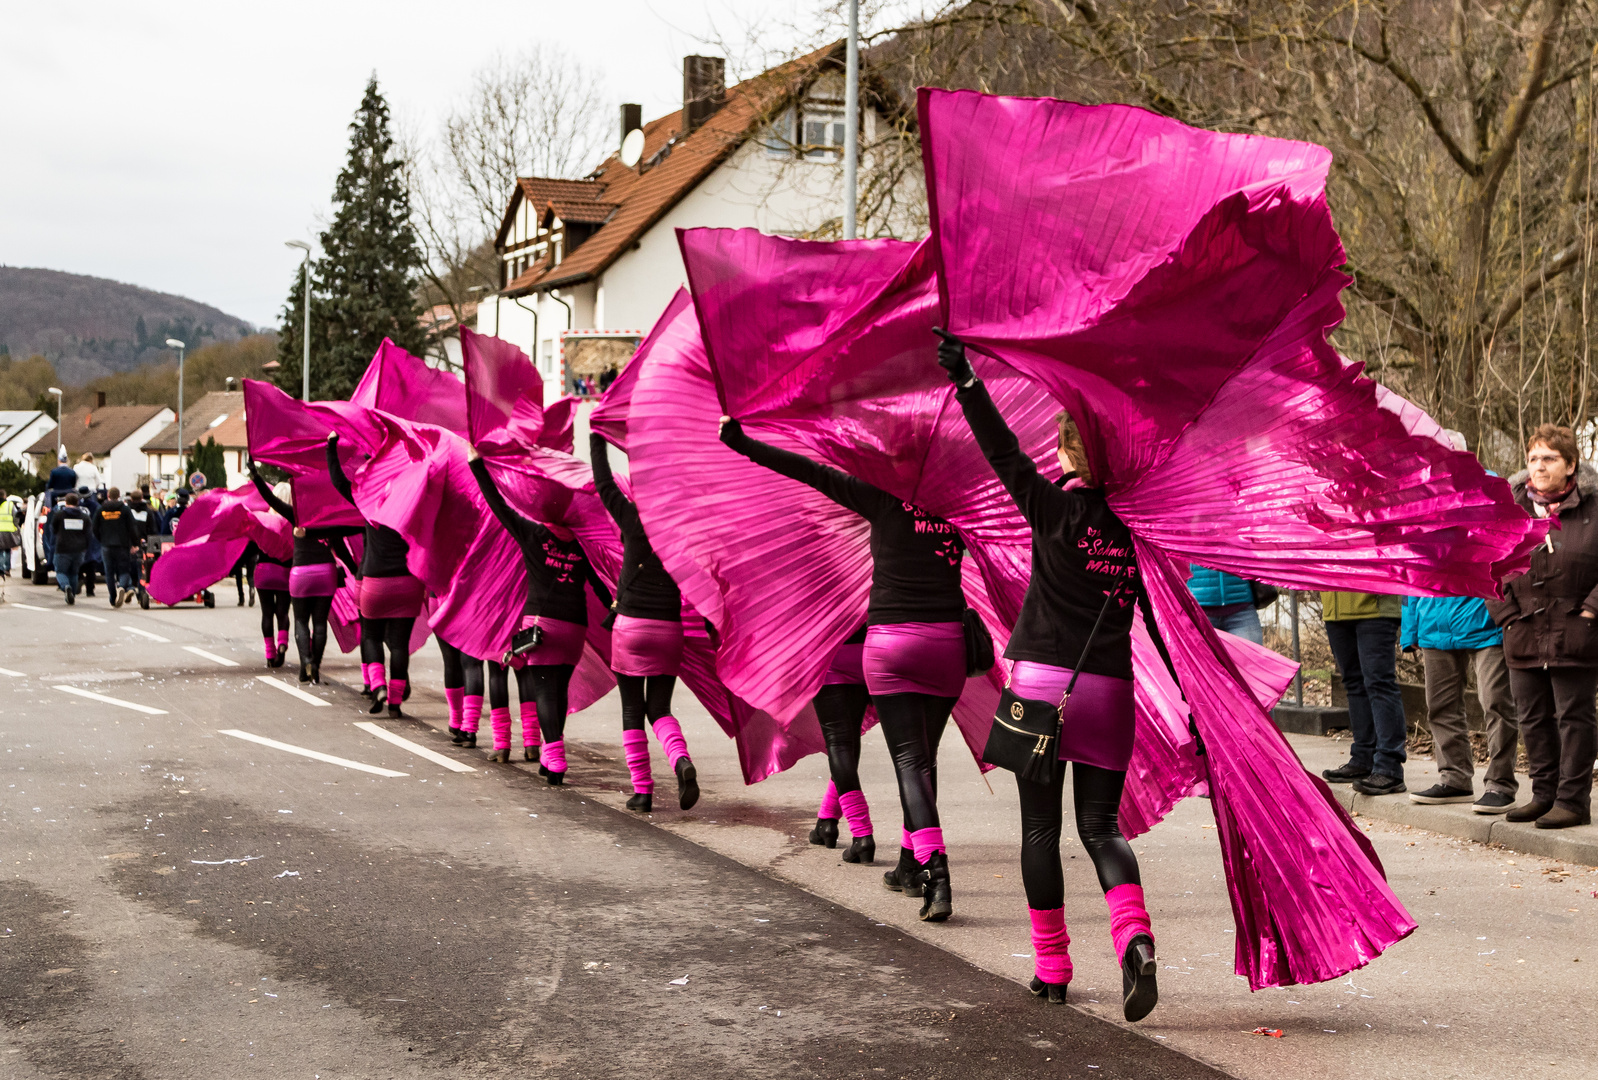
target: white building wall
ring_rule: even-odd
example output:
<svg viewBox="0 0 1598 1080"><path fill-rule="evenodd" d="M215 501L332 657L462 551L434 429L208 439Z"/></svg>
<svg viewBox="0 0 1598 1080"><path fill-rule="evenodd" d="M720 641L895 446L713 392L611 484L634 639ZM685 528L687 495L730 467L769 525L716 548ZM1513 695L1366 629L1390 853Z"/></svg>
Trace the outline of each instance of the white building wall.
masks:
<svg viewBox="0 0 1598 1080"><path fill-rule="evenodd" d="M42 413L37 418L19 430L0 447L0 459L9 460L26 469L31 467L31 459L24 454L25 450L45 435L54 431L57 423L46 414Z"/></svg>
<svg viewBox="0 0 1598 1080"><path fill-rule="evenodd" d="M175 420L176 413L170 408L163 408L157 414L111 450L109 454L96 461L106 487L115 486L126 492L137 487L139 479L148 470L148 456L141 450L142 446Z"/></svg>

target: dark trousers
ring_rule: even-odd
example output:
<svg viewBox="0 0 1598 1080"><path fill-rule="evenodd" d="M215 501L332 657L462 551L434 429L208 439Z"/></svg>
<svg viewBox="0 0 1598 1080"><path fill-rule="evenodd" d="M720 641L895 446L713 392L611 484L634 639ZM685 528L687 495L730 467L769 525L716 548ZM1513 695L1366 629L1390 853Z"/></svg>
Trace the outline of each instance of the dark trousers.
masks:
<svg viewBox="0 0 1598 1080"><path fill-rule="evenodd" d="M134 557L128 549L106 548L104 552L107 583L112 589L132 588L135 582L133 569Z"/></svg>
<svg viewBox="0 0 1598 1080"><path fill-rule="evenodd" d="M1554 803L1584 815L1590 814L1593 766L1598 752L1598 705L1594 705L1598 687L1598 668L1510 669L1510 681L1519 717L1521 735L1526 745L1534 803Z"/></svg>
<svg viewBox="0 0 1598 1080"><path fill-rule="evenodd" d="M1406 755L1406 722L1396 672L1396 647L1400 621L1389 617L1325 622L1330 647L1341 674L1347 695L1353 741L1350 758L1351 764L1370 769L1373 773L1403 780Z"/></svg>

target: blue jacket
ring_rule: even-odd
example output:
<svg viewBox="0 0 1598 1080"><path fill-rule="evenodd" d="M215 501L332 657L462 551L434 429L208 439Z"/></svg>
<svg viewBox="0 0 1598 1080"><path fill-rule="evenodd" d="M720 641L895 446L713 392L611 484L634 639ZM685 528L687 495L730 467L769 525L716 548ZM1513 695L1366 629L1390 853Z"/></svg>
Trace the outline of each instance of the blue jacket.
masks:
<svg viewBox="0 0 1598 1080"><path fill-rule="evenodd" d="M1253 590L1248 581L1227 572L1200 567L1195 565L1187 585L1201 607L1215 607L1239 604L1253 604Z"/></svg>
<svg viewBox="0 0 1598 1080"><path fill-rule="evenodd" d="M1503 634L1488 613L1486 600L1467 597L1433 598L1404 597L1400 641L1401 647L1418 646L1422 648L1449 650L1467 649L1474 650L1502 644Z"/></svg>

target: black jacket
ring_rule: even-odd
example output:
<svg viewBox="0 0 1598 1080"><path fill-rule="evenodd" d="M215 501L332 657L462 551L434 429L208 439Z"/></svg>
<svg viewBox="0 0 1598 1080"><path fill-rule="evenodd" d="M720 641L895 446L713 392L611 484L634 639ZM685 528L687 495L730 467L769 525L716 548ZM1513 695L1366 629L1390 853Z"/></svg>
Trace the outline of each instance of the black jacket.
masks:
<svg viewBox="0 0 1598 1080"><path fill-rule="evenodd" d="M595 574L583 548L577 540L562 540L544 525L519 515L505 502L484 462L480 459L470 462L470 468L488 505L499 521L517 542L521 550L527 575L527 594L522 614L551 618L586 626L588 622L585 582L593 584L603 603L610 603L610 593Z"/></svg>
<svg viewBox="0 0 1598 1080"><path fill-rule="evenodd" d="M54 551L59 554L80 554L88 551L92 525L89 512L81 506L72 506L62 502L51 512L48 523L54 539Z"/></svg>
<svg viewBox="0 0 1598 1080"><path fill-rule="evenodd" d="M1488 601L1489 614L1504 631L1505 660L1509 667L1521 669L1552 667L1598 667L1598 620L1583 617L1582 610L1598 613L1598 472L1585 463L1578 468L1576 489L1557 507L1558 527L1549 530L1547 542L1533 550L1528 572L1504 582L1504 601ZM1509 480L1515 498L1528 513L1536 514L1527 490L1527 476L1523 471Z"/></svg>
<svg viewBox="0 0 1598 1080"><path fill-rule="evenodd" d="M408 543L391 527L368 523L364 529L364 544L359 574L363 577L395 577L410 576L407 561ZM333 486L351 505L355 505L352 487L338 457L336 441L329 441L327 449L327 457L330 476Z"/></svg>
<svg viewBox="0 0 1598 1080"><path fill-rule="evenodd" d="M354 535L362 531L358 526L305 528L304 535L294 534L293 566L306 566L342 562L354 573L356 568L343 541L344 536ZM292 525L297 525L293 507L277 498L265 481L252 467L251 474L257 489L269 506Z"/></svg>
<svg viewBox="0 0 1598 1080"><path fill-rule="evenodd" d="M869 521L873 573L866 625L960 622L966 609L961 580L961 564L966 545L954 525L853 476L749 437L737 421L730 421L722 428L721 439L729 448L778 473L807 485Z"/></svg>
<svg viewBox="0 0 1598 1080"><path fill-rule="evenodd" d="M94 515L92 530L95 537L103 547L121 550L125 552L141 542L140 530L129 507L120 500L102 502Z"/></svg>
<svg viewBox="0 0 1598 1080"><path fill-rule="evenodd" d="M137 531L137 543L141 543L151 535L160 535L160 513L151 508L141 496L131 496L127 503L129 517Z"/></svg>
<svg viewBox="0 0 1598 1080"><path fill-rule="evenodd" d="M604 505L620 529L624 543L623 564L618 583L615 608L618 613L629 617L676 621L681 618L682 599L679 589L652 548L635 505L623 495L615 481L608 462L608 443L598 433L590 435L591 456L596 489Z"/></svg>
<svg viewBox="0 0 1598 1080"><path fill-rule="evenodd" d="M1122 679L1133 677L1130 638L1134 602L1140 598L1141 586L1130 531L1108 506L1100 489L1077 487L1068 490L1045 479L1007 425L979 379L955 392L976 441L1032 530L1032 571L1022 608L1004 654L1008 658L1049 664ZM1119 584L1120 590L1106 612L1086 659L1082 651L1095 622Z"/></svg>

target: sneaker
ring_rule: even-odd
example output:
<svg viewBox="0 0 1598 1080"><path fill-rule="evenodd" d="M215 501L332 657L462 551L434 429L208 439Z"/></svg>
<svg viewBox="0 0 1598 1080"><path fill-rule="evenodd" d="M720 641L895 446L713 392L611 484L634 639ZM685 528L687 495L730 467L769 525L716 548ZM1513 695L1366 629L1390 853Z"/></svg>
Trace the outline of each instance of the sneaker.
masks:
<svg viewBox="0 0 1598 1080"><path fill-rule="evenodd" d="M1472 802L1474 798L1474 790L1451 787L1438 783L1422 791L1409 793L1409 800L1421 804L1447 804Z"/></svg>
<svg viewBox="0 0 1598 1080"><path fill-rule="evenodd" d="M1324 770L1322 775L1324 779L1332 783L1348 783L1371 776L1371 770L1367 767L1362 767L1350 762L1339 768Z"/></svg>
<svg viewBox="0 0 1598 1080"><path fill-rule="evenodd" d="M1358 793L1369 796L1382 796L1406 793L1407 789L1402 779L1373 773L1368 777L1353 782L1353 790Z"/></svg>
<svg viewBox="0 0 1598 1080"><path fill-rule="evenodd" d="M1473 803L1473 811L1480 814L1503 814L1510 810L1515 804L1515 797L1506 793L1489 791L1485 793Z"/></svg>
<svg viewBox="0 0 1598 1080"><path fill-rule="evenodd" d="M66 603L70 606L75 606L76 596L75 592L69 591L66 594Z"/></svg>

